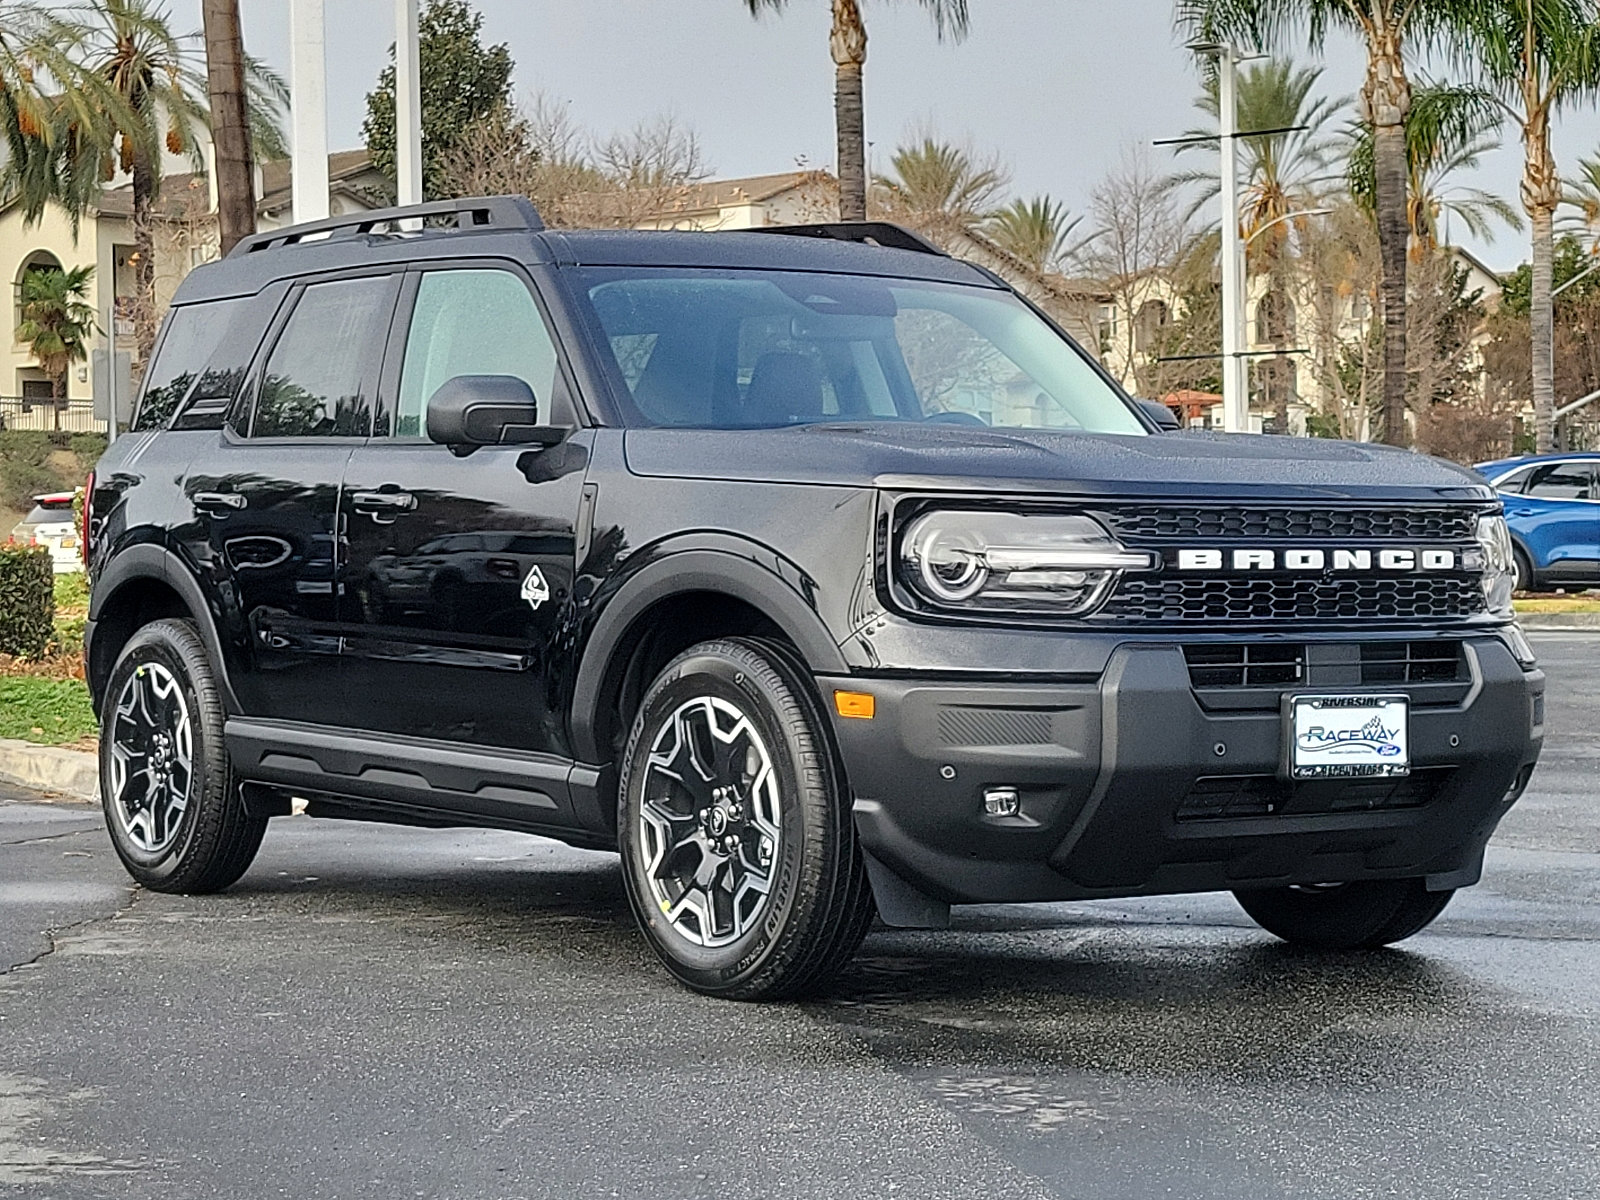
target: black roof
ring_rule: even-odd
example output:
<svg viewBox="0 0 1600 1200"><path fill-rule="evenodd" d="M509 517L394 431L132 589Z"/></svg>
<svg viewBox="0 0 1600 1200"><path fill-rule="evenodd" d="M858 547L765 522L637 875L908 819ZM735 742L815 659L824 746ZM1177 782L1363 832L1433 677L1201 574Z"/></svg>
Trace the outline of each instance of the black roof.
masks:
<svg viewBox="0 0 1600 1200"><path fill-rule="evenodd" d="M901 277L998 287L1004 285L982 269L946 256L909 232L881 224L821 225L718 233L618 230L546 231L531 205L517 197L473 198L355 214L259 234L238 245L223 262L201 266L186 276L175 297L176 304L250 294L279 279L382 263L404 265L439 258L501 257L531 263L596 266L631 265L790 270Z"/></svg>

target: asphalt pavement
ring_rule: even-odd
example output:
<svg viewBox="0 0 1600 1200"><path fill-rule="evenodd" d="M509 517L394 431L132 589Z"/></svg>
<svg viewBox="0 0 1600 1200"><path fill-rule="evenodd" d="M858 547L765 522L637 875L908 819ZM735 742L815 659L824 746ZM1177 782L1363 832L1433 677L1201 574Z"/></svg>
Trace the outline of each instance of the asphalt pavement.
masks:
<svg viewBox="0 0 1600 1200"><path fill-rule="evenodd" d="M1551 679L1547 751L1530 790L1492 846L1485 880L1403 948L1348 959L1292 952L1256 929L1227 896L963 909L945 934L876 932L830 996L801 1006L750 1006L700 999L670 983L633 931L614 858L508 833L418 831L291 818L275 821L253 870L226 895L185 899L134 890L116 862L95 811L0 791L0 1195L139 1198L230 1197L872 1197L1273 1198L1597 1197L1600 1182L1600 636L1551 634L1536 639Z"/></svg>

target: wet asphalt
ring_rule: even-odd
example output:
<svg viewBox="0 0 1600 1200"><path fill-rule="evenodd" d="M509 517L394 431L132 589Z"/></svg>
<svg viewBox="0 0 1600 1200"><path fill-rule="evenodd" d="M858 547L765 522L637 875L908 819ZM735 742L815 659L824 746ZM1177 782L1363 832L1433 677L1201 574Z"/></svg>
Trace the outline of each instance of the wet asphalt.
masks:
<svg viewBox="0 0 1600 1200"><path fill-rule="evenodd" d="M946 934L875 932L831 995L801 1006L745 1006L699 999L670 983L633 932L614 858L507 833L418 831L296 819L277 821L246 879L225 895L191 899L135 891L117 865L95 811L0 790L0 1197L876 1197L1269 1198L1600 1197L1600 637L1538 638L1551 680L1548 747L1531 789L1493 843L1485 879L1404 948L1348 958L1295 954L1255 929L1227 896L961 910Z"/></svg>

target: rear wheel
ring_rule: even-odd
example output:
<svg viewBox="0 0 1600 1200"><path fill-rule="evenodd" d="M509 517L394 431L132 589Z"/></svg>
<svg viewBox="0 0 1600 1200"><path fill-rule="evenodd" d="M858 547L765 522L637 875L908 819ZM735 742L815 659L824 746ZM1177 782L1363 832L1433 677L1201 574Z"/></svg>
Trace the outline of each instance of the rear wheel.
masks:
<svg viewBox="0 0 1600 1200"><path fill-rule="evenodd" d="M1320 950L1341 951L1376 948L1407 939L1431 923L1449 903L1454 891L1429 892L1420 878L1236 891L1235 896L1248 915L1266 930L1294 945Z"/></svg>
<svg viewBox="0 0 1600 1200"><path fill-rule="evenodd" d="M193 624L185 620L163 619L144 627L128 642L110 675L101 712L100 778L103 807L114 848L132 877L153 891L208 893L232 885L247 869L262 842L267 820L247 812L223 742L224 713L203 643Z"/></svg>
<svg viewBox="0 0 1600 1200"><path fill-rule="evenodd" d="M647 692L632 728L619 786L619 833L630 902L653 949L679 981L702 993L736 999L772 999L812 991L837 972L857 949L875 912L846 790L825 717L800 664L784 647L743 638L698 644L669 664Z"/></svg>

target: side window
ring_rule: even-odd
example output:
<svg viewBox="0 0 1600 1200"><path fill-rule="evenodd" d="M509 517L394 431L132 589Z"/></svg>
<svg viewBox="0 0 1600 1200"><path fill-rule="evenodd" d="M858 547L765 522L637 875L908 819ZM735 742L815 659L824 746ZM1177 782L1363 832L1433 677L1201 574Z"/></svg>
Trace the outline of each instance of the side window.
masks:
<svg viewBox="0 0 1600 1200"><path fill-rule="evenodd" d="M251 430L251 437L368 437L384 342L393 309L394 280L388 276L335 281L310 285L303 291L268 360L259 387Z"/></svg>
<svg viewBox="0 0 1600 1200"><path fill-rule="evenodd" d="M1505 476L1495 485L1496 489L1505 493L1521 493L1534 469L1530 467L1524 467Z"/></svg>
<svg viewBox="0 0 1600 1200"><path fill-rule="evenodd" d="M1546 499L1569 500L1587 500L1591 498L1591 477L1589 465L1582 463L1555 463L1537 468L1529 478L1524 490L1526 494Z"/></svg>
<svg viewBox="0 0 1600 1200"><path fill-rule="evenodd" d="M417 437L424 433L426 402L442 384L459 375L509 375L526 381L532 389L542 418L548 419L556 374L556 349L525 282L513 273L495 268L429 271L420 281L406 344L395 425L396 436Z"/></svg>
<svg viewBox="0 0 1600 1200"><path fill-rule="evenodd" d="M164 428L211 361L234 319L245 303L241 298L188 305L173 309L155 355L146 374L141 400L131 428L136 431Z"/></svg>

